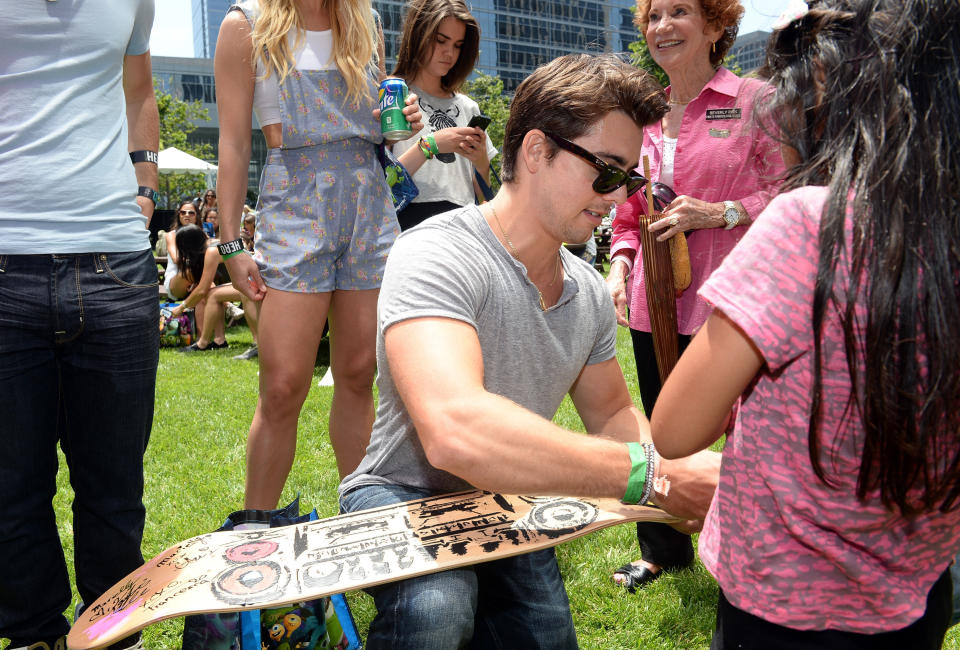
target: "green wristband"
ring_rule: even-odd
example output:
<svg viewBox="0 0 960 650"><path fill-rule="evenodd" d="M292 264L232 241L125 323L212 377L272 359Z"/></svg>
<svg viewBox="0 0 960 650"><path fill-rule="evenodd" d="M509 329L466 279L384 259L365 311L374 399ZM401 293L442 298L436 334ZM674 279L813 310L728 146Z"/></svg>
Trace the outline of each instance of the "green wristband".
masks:
<svg viewBox="0 0 960 650"><path fill-rule="evenodd" d="M242 249L242 250L235 251L221 256L222 260L226 260L238 255L239 255L245 252L246 251Z"/></svg>
<svg viewBox="0 0 960 650"><path fill-rule="evenodd" d="M630 456L632 466L627 486L622 502L629 505L635 505L641 500L644 490L646 479L647 457L644 449L641 443L632 442L627 444Z"/></svg>
<svg viewBox="0 0 960 650"><path fill-rule="evenodd" d="M425 139L429 147L431 152L434 156L440 153L433 134L429 134Z"/></svg>

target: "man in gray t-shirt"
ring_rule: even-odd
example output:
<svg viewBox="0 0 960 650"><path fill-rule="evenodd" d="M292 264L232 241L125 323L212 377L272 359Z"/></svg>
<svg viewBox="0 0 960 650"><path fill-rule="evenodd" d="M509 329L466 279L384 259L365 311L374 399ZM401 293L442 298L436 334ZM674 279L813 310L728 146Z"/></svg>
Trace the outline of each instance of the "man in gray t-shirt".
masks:
<svg viewBox="0 0 960 650"><path fill-rule="evenodd" d="M365 459L341 484L341 506L349 512L472 487L514 493L617 497L635 503L647 487L638 469L653 452L636 444L650 439L647 420L633 404L615 356L616 325L613 306L599 273L561 247L562 242L584 242L611 207L643 184L626 172L637 166L643 126L662 117L667 104L655 80L612 56L571 55L542 66L517 89L506 130L502 176L505 183L494 201L441 215L401 235L389 256L378 305L379 408ZM378 612L368 634L368 648L576 647L576 636L554 552L547 550L372 588ZM692 520L704 517L720 470L718 455L707 452L683 461L659 461L657 475L669 475L673 485L669 497L657 494L654 500L673 513ZM569 432L549 421L569 393L590 435Z"/></svg>

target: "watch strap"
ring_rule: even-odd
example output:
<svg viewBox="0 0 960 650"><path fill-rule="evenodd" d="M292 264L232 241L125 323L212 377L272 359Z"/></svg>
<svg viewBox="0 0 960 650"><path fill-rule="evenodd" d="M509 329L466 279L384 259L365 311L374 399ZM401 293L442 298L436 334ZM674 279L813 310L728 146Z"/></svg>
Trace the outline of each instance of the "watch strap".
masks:
<svg viewBox="0 0 960 650"><path fill-rule="evenodd" d="M159 193L154 189L150 187L146 186L139 186L137 195L148 198L153 202L155 207L158 202L159 198Z"/></svg>
<svg viewBox="0 0 960 650"><path fill-rule="evenodd" d="M146 150L137 150L129 153L132 162L135 163L147 162L149 163L158 164L158 154L156 151Z"/></svg>
<svg viewBox="0 0 960 650"><path fill-rule="evenodd" d="M243 245L242 240L238 238L228 242L218 244L217 248L220 255L226 257L243 250Z"/></svg>

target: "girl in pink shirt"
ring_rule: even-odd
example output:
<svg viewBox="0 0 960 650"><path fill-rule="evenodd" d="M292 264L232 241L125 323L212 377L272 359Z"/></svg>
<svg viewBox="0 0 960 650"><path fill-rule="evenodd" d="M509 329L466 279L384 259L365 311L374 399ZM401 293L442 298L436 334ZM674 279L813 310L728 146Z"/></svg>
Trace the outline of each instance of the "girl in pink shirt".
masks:
<svg viewBox="0 0 960 650"><path fill-rule="evenodd" d="M772 37L768 62L778 91L770 108L797 162L786 179L789 191L774 200L699 293L714 309L665 384L652 416L652 436L663 457L678 458L708 446L720 437L735 401L740 403L733 432L724 450L721 478L700 539L700 555L721 586L713 648L940 648L950 619L950 563L960 541L960 332L960 105L960 5L954 0L815 0L798 8Z"/></svg>

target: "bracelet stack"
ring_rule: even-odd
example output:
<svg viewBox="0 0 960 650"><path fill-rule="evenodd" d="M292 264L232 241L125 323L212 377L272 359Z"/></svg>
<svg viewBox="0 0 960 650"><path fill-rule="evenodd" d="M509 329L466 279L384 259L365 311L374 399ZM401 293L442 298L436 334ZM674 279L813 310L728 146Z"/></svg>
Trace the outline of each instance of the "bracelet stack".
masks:
<svg viewBox="0 0 960 650"><path fill-rule="evenodd" d="M434 137L432 134L426 136L426 138L421 138L418 142L418 147L428 161L439 153L439 150Z"/></svg>
<svg viewBox="0 0 960 650"><path fill-rule="evenodd" d="M627 487L622 502L629 505L644 504L649 501L654 489L654 478L656 463L656 451L653 443L627 443L632 465Z"/></svg>

